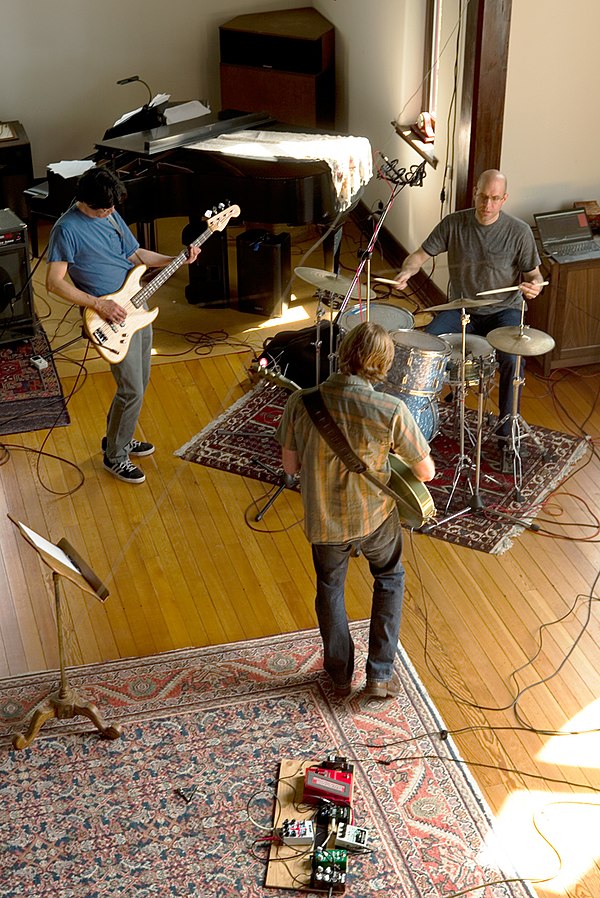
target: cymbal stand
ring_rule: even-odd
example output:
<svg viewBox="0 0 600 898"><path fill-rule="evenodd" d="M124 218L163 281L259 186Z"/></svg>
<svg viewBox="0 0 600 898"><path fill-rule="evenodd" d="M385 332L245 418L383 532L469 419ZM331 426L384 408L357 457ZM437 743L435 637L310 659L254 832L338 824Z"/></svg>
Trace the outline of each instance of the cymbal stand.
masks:
<svg viewBox="0 0 600 898"><path fill-rule="evenodd" d="M463 306L461 310L461 354L459 365L458 403L459 415L459 452L456 464L452 485L446 506L446 511L448 511L464 470L472 470L473 466L472 460L465 454L465 414L466 392L465 378L466 356L466 329L471 317Z"/></svg>
<svg viewBox="0 0 600 898"><path fill-rule="evenodd" d="M483 366L481 363L479 372L478 393L475 480L470 499L465 507L443 518L429 522L420 528L420 532L427 533L444 524L463 516L483 512L512 522L532 531L539 530L539 526L534 523L530 523L511 515L492 508L486 508L483 498L480 493L482 442L485 400L487 399Z"/></svg>
<svg viewBox="0 0 600 898"><path fill-rule="evenodd" d="M523 480L521 446L524 434L531 438L541 453L542 461L547 462L552 458L552 451L546 448L540 438L533 431L519 412L519 398L520 390L525 381L522 371L522 354L515 354L515 361L511 412L499 421L495 429L497 433L503 424L510 421L510 432L507 442L502 451L502 471L508 473L512 468L516 502L522 502L522 484ZM525 302L523 298L519 331L519 337L523 337L525 329L524 319L525 311Z"/></svg>

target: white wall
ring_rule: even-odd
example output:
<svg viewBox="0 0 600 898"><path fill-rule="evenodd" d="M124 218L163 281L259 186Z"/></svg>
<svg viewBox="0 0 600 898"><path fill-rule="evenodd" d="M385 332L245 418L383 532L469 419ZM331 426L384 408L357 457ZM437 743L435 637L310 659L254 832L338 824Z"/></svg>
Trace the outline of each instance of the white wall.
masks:
<svg viewBox="0 0 600 898"><path fill-rule="evenodd" d="M154 90L172 93L173 99L208 98L214 109L220 108L218 26L238 14L309 5L311 0L102 0L24 0L3 4L0 37L4 81L0 88L0 120L18 119L24 124L32 145L36 174L43 176L47 162L89 155L97 139L122 111L141 105L147 98L142 84L116 86L116 79L138 73ZM534 212L572 204L573 200L600 198L597 158L600 134L600 121L595 108L597 62L590 36L600 32L600 4L591 0L572 0L567 9L560 0L513 0L506 114L501 165L508 175L510 199L506 209L531 221ZM338 129L369 138L373 148L406 167L420 162L420 157L394 133L391 123L416 90L418 94L402 115L408 123L419 111L424 0L315 0L313 5L335 25L338 78ZM444 0L442 45L450 38L441 60L439 114L434 153L441 159L437 171L428 166L424 187L403 189L386 219L386 226L408 250L417 247L440 217L439 197L446 160L447 117L452 94L458 0ZM389 190L382 181L371 182L364 198L370 204L388 200ZM436 271L436 281L443 287L443 267Z"/></svg>
<svg viewBox="0 0 600 898"><path fill-rule="evenodd" d="M25 127L31 144L36 176L43 176L48 162L85 157L93 151L94 144L122 112L142 106L149 96L141 84L116 85L116 80L136 73L148 83L154 93L169 92L174 100L209 99L213 109L220 109L218 26L237 15L259 11L308 5L301 0L173 0L24 0L3 3L0 25L0 43L4 83L0 87L0 120L19 120Z"/></svg>
<svg viewBox="0 0 600 898"><path fill-rule="evenodd" d="M502 165L509 178L510 210L530 221L534 212L572 207L574 201L600 198L600 167L599 163L600 125L597 96L599 79L596 37L600 32L600 4L594 0L572 0L567 4L559 0L513 0Z"/></svg>

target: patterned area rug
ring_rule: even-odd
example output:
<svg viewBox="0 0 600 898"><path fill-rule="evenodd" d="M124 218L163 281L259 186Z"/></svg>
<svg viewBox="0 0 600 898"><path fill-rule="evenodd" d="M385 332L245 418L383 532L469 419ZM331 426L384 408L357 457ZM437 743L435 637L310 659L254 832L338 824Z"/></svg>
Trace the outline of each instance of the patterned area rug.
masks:
<svg viewBox="0 0 600 898"><path fill-rule="evenodd" d="M70 423L59 378L52 357L48 357L50 349L46 335L38 323L36 333L32 339L0 346L0 434L7 434L27 432L54 426L64 426ZM47 359L48 367L41 371L32 365L30 359L37 354Z"/></svg>
<svg viewBox="0 0 600 898"><path fill-rule="evenodd" d="M441 898L457 891L475 889L482 898L533 898L523 883L484 885L516 877L495 839L489 811L450 740L438 737L444 726L405 654L399 653L396 666L403 684L398 701L367 700L359 689L347 700L336 699L322 668L321 644L317 630L276 637L70 669L69 682L96 702L107 721L123 725L123 736L115 741L101 740L85 718L48 722L30 748L18 753L9 747L9 735L56 684L57 673L34 674L0 681L1 806L2 894L38 898L95 898L120 895L223 898L291 895L289 890L264 886L280 758L324 759L330 753L347 756L355 765L355 822L370 830L370 851L350 856L347 889L351 897ZM352 625L357 647L357 664L364 666L368 635L366 621ZM299 883L298 890L317 898L317 893Z"/></svg>
<svg viewBox="0 0 600 898"><path fill-rule="evenodd" d="M516 498L514 473L502 473L500 456L495 439L486 440L483 450L479 491L483 506L481 511L462 515L428 531L434 537L491 554L499 554L510 548L512 541L535 517L540 505L564 479L571 468L586 452L586 443L581 439L542 427L531 427L532 434L552 456L544 462L541 451L529 436L526 441L528 454L522 461L521 502ZM290 392L269 379L261 382L175 453L186 460L275 484L280 482L280 447L273 437ZM453 409L442 403L439 412L440 431L431 444L437 472L435 480L429 485L440 521L466 508L470 499L469 484L474 484L474 469L463 471L452 494L452 489L459 453L459 443L454 432ZM467 433L476 433L476 412L467 409L466 418ZM494 423L493 419L487 428L490 434Z"/></svg>

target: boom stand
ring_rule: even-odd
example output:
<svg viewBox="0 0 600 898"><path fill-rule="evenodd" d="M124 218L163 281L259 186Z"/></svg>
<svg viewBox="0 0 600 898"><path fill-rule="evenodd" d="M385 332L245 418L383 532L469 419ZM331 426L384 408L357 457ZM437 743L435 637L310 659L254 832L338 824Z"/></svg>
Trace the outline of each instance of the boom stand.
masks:
<svg viewBox="0 0 600 898"><path fill-rule="evenodd" d="M362 252L360 261L353 278L351 285L342 302L334 323L337 323L344 312L365 266L368 262L368 270L370 278L370 261L376 245L379 233L398 193L406 186L423 186L423 181L426 175L425 162L412 166L408 173L405 168L398 168L396 160L391 161L382 156L383 160L377 177L388 181L393 185L391 193L375 227L367 248ZM333 327L331 331L329 360L330 364L330 373L333 373L335 353L333 347ZM367 282L367 307L366 320L369 320L369 304L370 284Z"/></svg>
<svg viewBox="0 0 600 898"><path fill-rule="evenodd" d="M23 536L35 548L43 562L51 568L53 581L59 656L60 682L58 690L48 695L44 702L34 711L25 734L17 733L13 739L14 749L21 750L29 746L46 722L53 718L68 719L81 715L90 719L104 738L117 739L122 732L120 727L105 724L96 705L81 695L69 684L66 670L62 606L61 601L60 576L64 576L84 591L103 602L108 596L108 591L97 577L66 541L62 540L55 546L30 530L9 515Z"/></svg>

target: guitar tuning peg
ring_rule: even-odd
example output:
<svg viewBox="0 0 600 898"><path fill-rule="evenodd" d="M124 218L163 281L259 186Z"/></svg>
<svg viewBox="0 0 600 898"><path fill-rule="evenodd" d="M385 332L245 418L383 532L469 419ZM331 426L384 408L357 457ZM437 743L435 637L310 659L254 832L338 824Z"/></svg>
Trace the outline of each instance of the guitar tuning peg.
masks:
<svg viewBox="0 0 600 898"><path fill-rule="evenodd" d="M218 204L217 209L219 212L223 211L226 207L225 203L222 202Z"/></svg>
<svg viewBox="0 0 600 898"><path fill-rule="evenodd" d="M209 208L204 213L204 217L208 219L209 218L210 218L214 215L216 210Z"/></svg>

